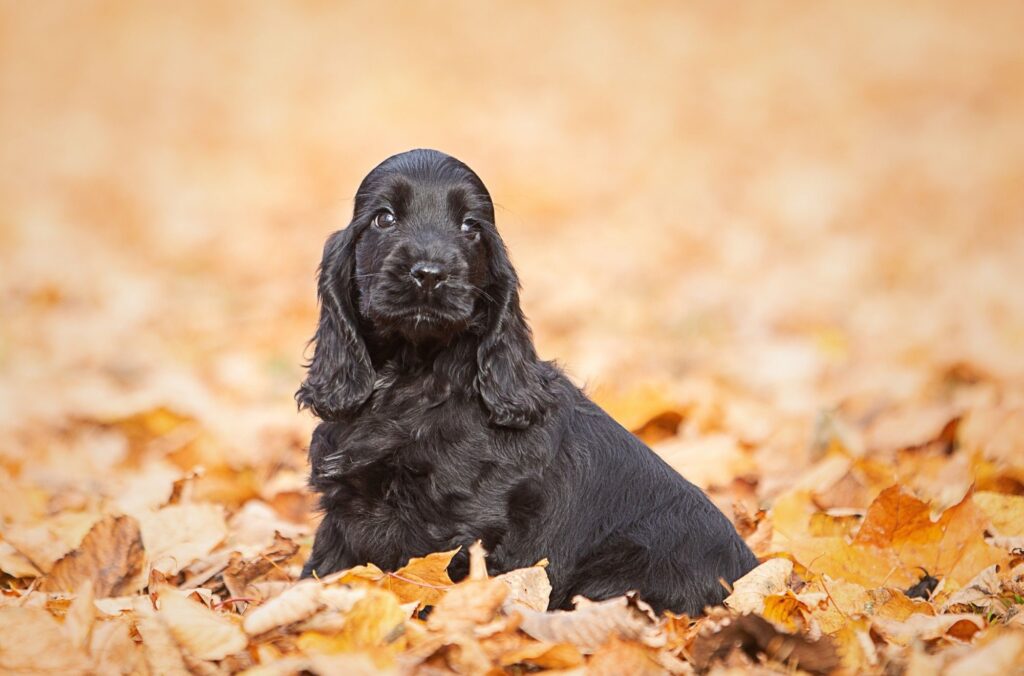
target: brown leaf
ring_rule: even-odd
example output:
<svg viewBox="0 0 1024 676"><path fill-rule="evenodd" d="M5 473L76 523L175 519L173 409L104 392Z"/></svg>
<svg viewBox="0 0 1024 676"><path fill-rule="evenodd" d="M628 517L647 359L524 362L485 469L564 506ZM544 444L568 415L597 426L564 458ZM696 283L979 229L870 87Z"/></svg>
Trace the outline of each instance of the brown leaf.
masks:
<svg viewBox="0 0 1024 676"><path fill-rule="evenodd" d="M243 559L240 554L234 553L223 574L223 578L225 585L232 597L238 598L248 596L247 588L252 583L276 568L296 554L299 548L297 544L279 533L275 533L275 540L273 544L255 557Z"/></svg>
<svg viewBox="0 0 1024 676"><path fill-rule="evenodd" d="M94 594L100 598L135 593L143 585L142 572L144 554L139 526L133 518L126 516L109 516L96 523L85 537L79 547L56 562L48 574L40 584L40 589L47 591L73 592L87 581L92 583Z"/></svg>
<svg viewBox="0 0 1024 676"><path fill-rule="evenodd" d="M813 674L828 674L839 666L840 661L834 642L826 636L814 642L802 636L783 634L768 621L756 615L731 616L721 611L712 615L711 620L693 642L690 652L694 663L699 669L708 669L714 662L726 659L733 650L740 649L754 660L762 653L771 659Z"/></svg>

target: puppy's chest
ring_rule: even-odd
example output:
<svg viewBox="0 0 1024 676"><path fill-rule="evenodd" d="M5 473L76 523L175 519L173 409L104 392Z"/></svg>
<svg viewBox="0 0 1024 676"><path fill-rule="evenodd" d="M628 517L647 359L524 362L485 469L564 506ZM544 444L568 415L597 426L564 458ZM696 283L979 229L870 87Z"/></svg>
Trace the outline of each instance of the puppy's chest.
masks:
<svg viewBox="0 0 1024 676"><path fill-rule="evenodd" d="M417 397L394 397L372 403L368 410L349 423L339 423L331 438L322 473L329 474L338 489L337 497L347 499L353 508L366 512L390 513L412 507L418 511L453 508L484 488L494 476L494 462L488 451L492 442L483 418L474 411L472 402L453 400L437 403ZM314 475L319 471L314 457Z"/></svg>

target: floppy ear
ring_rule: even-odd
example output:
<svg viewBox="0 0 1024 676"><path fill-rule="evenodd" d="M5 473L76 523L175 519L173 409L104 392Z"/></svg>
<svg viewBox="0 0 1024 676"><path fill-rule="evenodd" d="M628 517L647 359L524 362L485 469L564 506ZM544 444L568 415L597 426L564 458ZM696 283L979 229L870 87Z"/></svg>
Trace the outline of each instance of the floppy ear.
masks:
<svg viewBox="0 0 1024 676"><path fill-rule="evenodd" d="M477 350L478 373L476 379L476 386L493 424L522 430L540 419L554 400L548 389L550 379L549 368L538 359L532 340L532 335L520 306L518 279L500 239L496 236L489 238L492 297L494 301L488 308L486 331Z"/></svg>
<svg viewBox="0 0 1024 676"><path fill-rule="evenodd" d="M315 345L313 357L308 365L307 377L295 395L300 408L309 408L322 420L334 420L355 410L367 400L372 392L375 374L365 345L358 332L351 290L354 268L354 255L356 227L352 224L344 230L336 232L327 239L318 275L318 294L321 312L314 339Z"/></svg>

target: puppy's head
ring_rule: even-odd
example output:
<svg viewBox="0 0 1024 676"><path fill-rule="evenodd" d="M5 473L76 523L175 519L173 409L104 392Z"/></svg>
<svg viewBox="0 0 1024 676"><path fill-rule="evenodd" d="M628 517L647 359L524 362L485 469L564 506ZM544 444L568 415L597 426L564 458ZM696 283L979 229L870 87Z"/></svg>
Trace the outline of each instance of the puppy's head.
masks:
<svg viewBox="0 0 1024 676"><path fill-rule="evenodd" d="M359 314L384 336L397 336L412 343L446 340L468 327L487 281L487 250L482 238L484 229L494 230L494 208L487 190L475 173L460 161L435 151L414 151L390 157L365 177L356 197L354 222L366 224L355 245L355 281Z"/></svg>
<svg viewBox="0 0 1024 676"><path fill-rule="evenodd" d="M443 346L466 333L477 340L474 386L495 425L522 428L537 420L549 403L546 371L538 360L519 303L518 280L494 224L494 208L488 191L477 175L462 162L434 150L415 150L390 157L371 171L358 189L352 223L328 239L320 269L319 284L321 315L307 378L296 394L299 405L310 408L321 418L331 420L356 412L373 391L374 373L366 338L372 333L374 340Z"/></svg>

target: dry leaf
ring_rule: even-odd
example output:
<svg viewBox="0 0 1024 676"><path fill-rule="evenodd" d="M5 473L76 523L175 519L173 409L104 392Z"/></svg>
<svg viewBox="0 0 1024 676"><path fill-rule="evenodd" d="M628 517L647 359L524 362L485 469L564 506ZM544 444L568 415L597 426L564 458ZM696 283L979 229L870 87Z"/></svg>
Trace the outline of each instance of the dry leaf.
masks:
<svg viewBox="0 0 1024 676"><path fill-rule="evenodd" d="M92 663L92 671L96 674L140 674L146 667L144 649L132 637L132 623L124 619L115 619L96 623L92 632L89 650Z"/></svg>
<svg viewBox="0 0 1024 676"><path fill-rule="evenodd" d="M1006 632L997 637L948 665L943 671L944 676L1001 676L1019 671L1024 661L1024 632Z"/></svg>
<svg viewBox="0 0 1024 676"><path fill-rule="evenodd" d="M15 578L32 577L37 577L41 575L41 571L25 556L19 552L8 542L0 541L0 571Z"/></svg>
<svg viewBox="0 0 1024 676"><path fill-rule="evenodd" d="M542 669L570 669L582 665L584 658L577 647L567 643L553 644L542 642L530 642L508 651L502 653L498 659L499 663L503 666L509 666L524 663Z"/></svg>
<svg viewBox="0 0 1024 676"><path fill-rule="evenodd" d="M765 654L771 659L813 674L828 674L839 666L840 659L834 642L826 636L814 642L800 635L781 634L770 622L756 615L729 617L718 611L697 636L690 649L694 664L700 669L706 669L713 664L725 659L735 650L740 649L755 660L759 654Z"/></svg>
<svg viewBox="0 0 1024 676"><path fill-rule="evenodd" d="M145 660L151 673L170 676L189 676L190 672L185 664L180 648L168 627L157 616L148 599L141 597L136 597L134 608L137 621L136 625L145 651Z"/></svg>
<svg viewBox="0 0 1024 676"><path fill-rule="evenodd" d="M427 625L431 630L451 634L470 633L476 626L491 622L509 594L509 586L495 578L479 580L468 579L451 588L437 603L427 620ZM530 612L526 608L522 608L522 612Z"/></svg>
<svg viewBox="0 0 1024 676"><path fill-rule="evenodd" d="M249 559L243 559L240 554L234 553L222 575L225 585L232 597L238 598L247 596L247 588L252 583L276 568L296 554L299 548L297 544L275 532L275 540L273 544L256 556Z"/></svg>
<svg viewBox="0 0 1024 676"><path fill-rule="evenodd" d="M595 676L619 676L623 674L628 674L638 676L660 676L664 674L665 670L657 659L656 653L646 646L630 641L625 641L613 635L607 642L596 650L587 665L587 674Z"/></svg>
<svg viewBox="0 0 1024 676"><path fill-rule="evenodd" d="M985 491L980 491L973 494L973 502L989 519L994 530L1001 536L1024 536L1024 495L1010 495Z"/></svg>
<svg viewBox="0 0 1024 676"><path fill-rule="evenodd" d="M397 649L404 647L403 635L405 622L408 617L407 612L402 609L396 595L383 590L367 589L365 595L354 604L348 612L346 625L338 635L338 651L352 651L378 647L390 644Z"/></svg>
<svg viewBox="0 0 1024 676"><path fill-rule="evenodd" d="M942 613L966 613L982 611L984 615L993 612L1000 616L1005 615L1006 607L1001 601L1002 584L998 574L998 566L994 565L983 570L964 587L952 594L942 606Z"/></svg>
<svg viewBox="0 0 1024 676"><path fill-rule="evenodd" d="M246 633L255 636L280 626L291 624L310 617L322 606L320 583L307 579L297 583L277 596L258 607L251 609L246 616L243 625Z"/></svg>
<svg viewBox="0 0 1024 676"><path fill-rule="evenodd" d="M227 534L223 507L212 504L181 504L166 507L156 512L144 515L140 520L143 538L150 565L165 573L173 575L211 551L224 540Z"/></svg>
<svg viewBox="0 0 1024 676"><path fill-rule="evenodd" d="M532 566L530 567L511 571L497 576L496 579L501 580L509 587L509 594L506 600L506 604L519 604L536 611L542 612L547 610L552 588L544 566Z"/></svg>
<svg viewBox="0 0 1024 676"><path fill-rule="evenodd" d="M217 613L169 588L161 588L159 592L159 609L156 617L169 628L177 643L193 657L203 660L219 660L229 655L245 649L248 643L248 639L237 622L227 616Z"/></svg>
<svg viewBox="0 0 1024 676"><path fill-rule="evenodd" d="M459 552L458 548L450 551L435 553L411 559L407 565L392 573L386 574L382 586L396 595L402 603L418 601L421 608L428 605L434 605L442 598L443 594L453 583L448 574L447 569L453 557Z"/></svg>
<svg viewBox="0 0 1024 676"><path fill-rule="evenodd" d="M89 644L95 620L95 612L93 588L91 581L87 580L80 585L75 598L69 607L65 617L63 627L71 646L77 649L85 648Z"/></svg>
<svg viewBox="0 0 1024 676"><path fill-rule="evenodd" d="M893 620L879 616L872 620L873 626L887 641L900 645L909 645L916 640L931 640L939 638L952 638L961 641L968 641L979 631L985 628L985 621L976 615L968 614L948 614L932 616L915 614L902 621Z"/></svg>
<svg viewBox="0 0 1024 676"><path fill-rule="evenodd" d="M0 607L0 673L27 673L45 671L70 675L87 673L88 662L84 654L68 643L68 639L61 626L47 611L39 608L15 607Z"/></svg>
<svg viewBox="0 0 1024 676"><path fill-rule="evenodd" d="M49 572L55 562L80 544L85 536L100 519L101 515L91 512L64 512L37 524L29 525L13 525L2 530L3 538L21 554L28 558L33 565L44 573Z"/></svg>
<svg viewBox="0 0 1024 676"><path fill-rule="evenodd" d="M144 584L141 576L144 555L139 526L135 520L128 516L106 517L95 524L82 541L80 546L56 562L40 584L40 590L73 592L86 582L91 582L95 595L100 598L135 593Z"/></svg>
<svg viewBox="0 0 1024 676"><path fill-rule="evenodd" d="M613 636L639 641L651 646L661 646L665 636L659 632L657 623L649 607L633 594L595 603L584 600L577 602L576 610L541 613L521 608L517 610L523 615L521 629L537 640L553 643L571 643L586 651L593 651Z"/></svg>
<svg viewBox="0 0 1024 676"><path fill-rule="evenodd" d="M763 613L765 597L783 592L787 589L790 576L793 570L793 563L786 558L771 558L766 561L733 583L733 591L724 601L726 606L741 613Z"/></svg>

